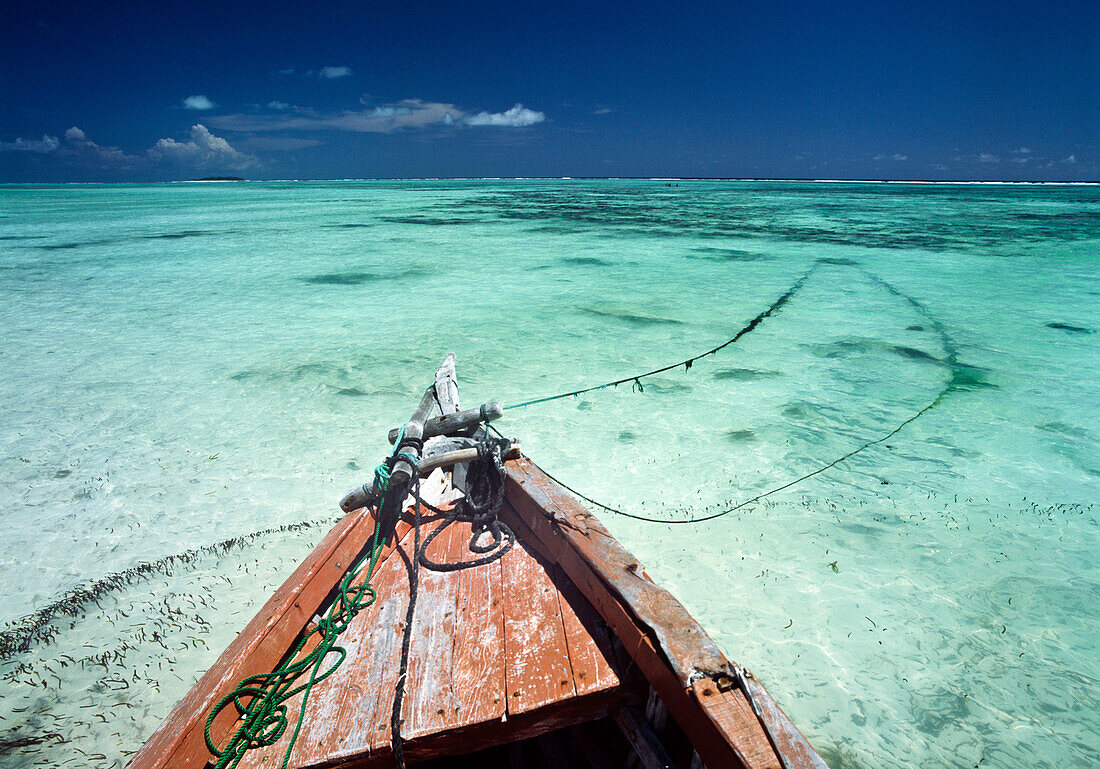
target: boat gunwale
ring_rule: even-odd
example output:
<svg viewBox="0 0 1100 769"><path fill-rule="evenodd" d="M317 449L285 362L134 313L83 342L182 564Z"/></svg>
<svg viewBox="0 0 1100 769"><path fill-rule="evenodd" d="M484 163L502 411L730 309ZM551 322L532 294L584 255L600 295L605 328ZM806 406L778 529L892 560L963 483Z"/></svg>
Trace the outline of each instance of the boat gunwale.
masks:
<svg viewBox="0 0 1100 769"><path fill-rule="evenodd" d="M637 559L604 527L600 520L526 456L505 463L507 498L516 514L546 558L556 561L623 643L647 679L693 742L701 758L710 766L760 767L761 763L733 743L743 740L756 749L763 735L785 769L828 769L826 764L759 681L743 667L730 662L690 613L670 592L653 582ZM750 715L734 724L717 700L728 698L730 691L742 697ZM722 694L722 698L701 697L703 692Z"/></svg>

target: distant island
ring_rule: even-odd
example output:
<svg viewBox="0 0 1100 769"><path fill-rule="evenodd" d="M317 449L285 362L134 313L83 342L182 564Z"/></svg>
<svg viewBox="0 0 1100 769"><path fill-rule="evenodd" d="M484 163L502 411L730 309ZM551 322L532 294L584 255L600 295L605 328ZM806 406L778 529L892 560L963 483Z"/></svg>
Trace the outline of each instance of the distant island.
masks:
<svg viewBox="0 0 1100 769"><path fill-rule="evenodd" d="M246 181L244 178L232 176L211 176L197 179L189 180L195 182L241 182Z"/></svg>

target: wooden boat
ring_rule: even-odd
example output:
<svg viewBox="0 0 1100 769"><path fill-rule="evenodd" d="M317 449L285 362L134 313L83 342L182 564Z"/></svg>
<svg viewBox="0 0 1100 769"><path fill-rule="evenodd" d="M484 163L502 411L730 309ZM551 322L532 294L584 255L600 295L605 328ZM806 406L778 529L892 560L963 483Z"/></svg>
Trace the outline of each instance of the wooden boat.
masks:
<svg viewBox="0 0 1100 769"><path fill-rule="evenodd" d="M414 570L418 540L431 563L471 561L472 522L458 519L427 543L439 517L424 506L453 511L471 483L465 462L486 452L470 444L485 437L481 423L501 414L496 404L460 412L453 355L448 355L400 439L408 457L393 459L391 479L401 496L391 520L367 503L372 488L351 492L341 505L349 510L169 715L129 765L135 769L208 766L217 761L204 736L208 715L242 678L273 670L307 637L333 600L336 584L371 545L378 525L379 555L369 578L379 598L356 615L338 641L347 659L312 689L303 712L301 692L286 702L289 725L273 743L243 751L240 767L281 767L297 723L302 724L288 756L292 767L387 767L395 764L395 746L407 766L514 767L824 769L824 763L753 675L727 659L682 605L650 579L641 564L582 505L513 447L503 465L503 496L498 518L514 534L514 547L481 565L456 571ZM242 727L237 707L224 707L210 722L210 744L223 747ZM419 502L407 495L418 438L425 438L420 456ZM397 738L390 724L399 682L403 689ZM412 625L404 627L413 583L416 587ZM407 674L399 681L403 643L407 638Z"/></svg>

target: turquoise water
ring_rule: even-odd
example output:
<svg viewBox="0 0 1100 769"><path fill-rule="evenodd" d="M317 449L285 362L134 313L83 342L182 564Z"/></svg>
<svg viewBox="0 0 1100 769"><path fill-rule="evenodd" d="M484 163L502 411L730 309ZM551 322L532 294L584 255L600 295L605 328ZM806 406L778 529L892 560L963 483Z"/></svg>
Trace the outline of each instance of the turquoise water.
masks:
<svg viewBox="0 0 1100 769"><path fill-rule="evenodd" d="M707 523L664 526L600 514L608 526L694 613L730 657L752 668L833 767L1083 767L1100 765L1100 538L1097 527L1100 456L1100 187L607 181L433 181L0 188L0 569L4 658L0 663L0 766L49 765L77 757L88 766L120 765L337 518L336 503L386 452L385 431L405 418L446 351L457 352L463 403L517 402L647 370L719 345L806 276L784 306L736 343L692 366L629 385L507 412L500 426L547 470L596 499L642 515L681 519L720 511L821 468L935 404L895 435L806 480Z"/></svg>

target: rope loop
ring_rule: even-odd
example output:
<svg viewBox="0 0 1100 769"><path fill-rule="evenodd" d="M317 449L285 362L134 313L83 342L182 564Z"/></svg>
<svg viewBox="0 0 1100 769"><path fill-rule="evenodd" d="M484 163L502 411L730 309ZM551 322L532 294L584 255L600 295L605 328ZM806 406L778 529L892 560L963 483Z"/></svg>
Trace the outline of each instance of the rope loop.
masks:
<svg viewBox="0 0 1100 769"><path fill-rule="evenodd" d="M286 701L302 692L302 713L314 686L329 677L346 659L348 653L335 642L361 611L375 602L377 593L370 583L384 544L381 536L383 503L388 497L393 466L399 458L413 465L415 482L419 472L419 440L405 439L403 426L391 455L375 468L373 488L364 487L375 510L375 529L369 549L353 564L340 581L335 598L312 630L304 635L287 656L272 672L246 677L210 710L204 729L206 746L216 759L215 769L235 769L249 749L273 745L285 734L289 725ZM243 721L223 747L218 748L210 732L215 719L231 705L236 712L236 721ZM286 769L302 724L299 716L283 757L282 769ZM308 640L318 635L319 640L311 652L299 657ZM308 676L303 684L295 685L302 676ZM360 582L353 581L361 574Z"/></svg>

